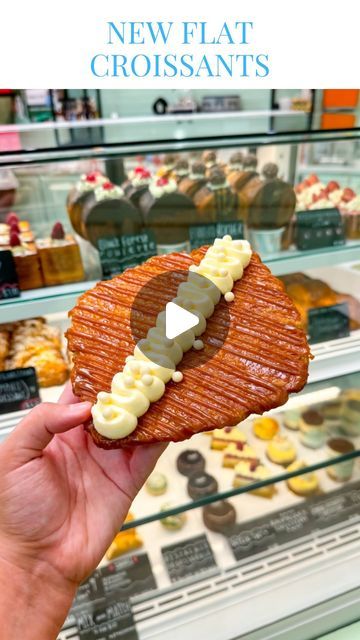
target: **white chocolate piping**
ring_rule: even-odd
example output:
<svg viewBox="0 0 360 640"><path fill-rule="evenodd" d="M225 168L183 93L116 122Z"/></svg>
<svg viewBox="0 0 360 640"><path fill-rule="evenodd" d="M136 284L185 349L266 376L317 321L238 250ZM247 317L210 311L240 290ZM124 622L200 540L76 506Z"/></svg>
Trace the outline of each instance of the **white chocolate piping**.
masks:
<svg viewBox="0 0 360 640"><path fill-rule="evenodd" d="M191 265L187 281L180 283L174 303L198 316L199 324L170 341L165 334L165 310L159 313L154 327L149 330L145 339L138 341L133 354L128 356L122 371L114 375L111 386L111 393L100 392L92 409L93 426L100 434L109 439L122 439L134 431L138 422L138 418L148 410L151 403L160 399L165 392L165 385L171 380L180 383L184 375L176 369L176 365L182 360L183 354L191 348L203 348L202 340L195 340L206 330L206 319L213 314L215 306L221 298L221 293L230 300L234 282L242 277L244 268L249 264L252 252L249 243L244 240L232 240L231 235L214 241L214 245L209 248L198 266Z"/></svg>

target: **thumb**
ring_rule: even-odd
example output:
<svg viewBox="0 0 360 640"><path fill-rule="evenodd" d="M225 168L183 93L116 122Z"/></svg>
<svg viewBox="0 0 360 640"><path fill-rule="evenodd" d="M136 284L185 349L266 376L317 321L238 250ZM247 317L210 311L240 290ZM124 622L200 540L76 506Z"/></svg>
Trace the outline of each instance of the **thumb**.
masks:
<svg viewBox="0 0 360 640"><path fill-rule="evenodd" d="M41 456L43 450L51 441L55 434L63 433L79 425L90 417L91 402L83 402L69 405L61 405L54 403L41 403L31 410L10 435L4 444L14 449L14 453L12 457L16 458L16 462L23 464L29 461L35 457Z"/></svg>

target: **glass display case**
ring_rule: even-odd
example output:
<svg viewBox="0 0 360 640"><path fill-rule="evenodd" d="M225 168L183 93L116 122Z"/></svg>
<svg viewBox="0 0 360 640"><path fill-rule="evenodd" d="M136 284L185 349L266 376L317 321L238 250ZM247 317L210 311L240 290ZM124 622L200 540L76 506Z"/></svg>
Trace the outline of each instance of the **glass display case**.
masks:
<svg viewBox="0 0 360 640"><path fill-rule="evenodd" d="M358 603L360 467L360 168L359 130L236 135L227 132L228 116L216 114L213 135L203 136L195 125L192 135L170 137L160 124L147 141L103 142L119 138L118 124L107 122L100 146L57 145L43 141L31 149L27 131L19 133L22 148L0 155L0 250L8 255L15 270L13 290L9 292L9 267L1 272L0 331L0 372L34 366L43 400L56 400L71 369L63 334L69 323L67 315L80 294L92 287L96 281L119 273L158 253L189 251L226 234L247 238L273 273L281 278L301 317L314 356L305 390L289 399L286 405L260 418L253 415L237 427L194 436L190 441L170 445L159 461L154 475L134 501L130 516L94 575L81 587L60 639L104 637L153 638L183 638L187 634L219 639L312 638L356 619ZM48 346L55 364L51 376L22 341L22 351L15 347L30 317L39 336L61 336L61 344ZM26 403L12 410L2 401L0 437L4 438L28 409ZM199 479L184 471L183 459L198 461Z"/></svg>

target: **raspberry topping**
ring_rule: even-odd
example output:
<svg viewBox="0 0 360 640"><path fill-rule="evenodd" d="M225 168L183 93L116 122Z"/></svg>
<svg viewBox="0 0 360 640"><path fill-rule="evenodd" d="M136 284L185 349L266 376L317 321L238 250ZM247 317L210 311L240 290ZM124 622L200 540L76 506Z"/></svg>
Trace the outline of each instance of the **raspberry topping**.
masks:
<svg viewBox="0 0 360 640"><path fill-rule="evenodd" d="M51 234L51 238L54 240L61 240L65 238L65 234L63 226L60 222L56 222L53 227Z"/></svg>
<svg viewBox="0 0 360 640"><path fill-rule="evenodd" d="M9 243L11 247L21 246L21 243L20 238L17 232L16 231L12 231L11 230Z"/></svg>
<svg viewBox="0 0 360 640"><path fill-rule="evenodd" d="M9 212L7 215L5 220L8 225L12 225L13 222L18 223L19 221L19 219L16 213L14 212Z"/></svg>
<svg viewBox="0 0 360 640"><path fill-rule="evenodd" d="M110 181L103 183L103 185L102 186L104 190L110 190L114 188L114 184L111 182Z"/></svg>

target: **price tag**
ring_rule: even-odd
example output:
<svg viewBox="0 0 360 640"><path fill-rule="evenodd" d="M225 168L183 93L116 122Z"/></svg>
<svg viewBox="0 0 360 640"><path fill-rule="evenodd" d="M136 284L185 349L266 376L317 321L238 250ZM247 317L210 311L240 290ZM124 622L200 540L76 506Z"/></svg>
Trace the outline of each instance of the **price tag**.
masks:
<svg viewBox="0 0 360 640"><path fill-rule="evenodd" d="M341 215L337 208L327 208L323 209L306 211L298 211L296 214L295 237L295 242L299 250L309 250L341 245L345 244L344 230Z"/></svg>
<svg viewBox="0 0 360 640"><path fill-rule="evenodd" d="M189 229L190 244L192 250L204 245L212 244L216 238L221 238L225 235L231 235L233 239L242 239L244 236L244 226L242 221L229 221L225 222L220 222L207 224L191 225Z"/></svg>
<svg viewBox="0 0 360 640"><path fill-rule="evenodd" d="M79 609L71 611L58 637L59 640L138 640L138 636L130 604L127 600L123 601L113 597L107 599L105 602L88 604Z"/></svg>
<svg viewBox="0 0 360 640"><path fill-rule="evenodd" d="M147 230L140 234L130 234L119 236L112 236L99 238L97 242L104 280L110 278L123 272L124 270L138 265L157 253L156 242L153 232Z"/></svg>
<svg viewBox="0 0 360 640"><path fill-rule="evenodd" d="M40 403L40 399L38 383L34 367L27 367L0 372L0 414L28 409Z"/></svg>
<svg viewBox="0 0 360 640"><path fill-rule="evenodd" d="M341 338L349 336L350 332L350 323L348 302L341 303L325 307L313 308L308 310L308 334L310 343L317 343Z"/></svg>
<svg viewBox="0 0 360 640"><path fill-rule="evenodd" d="M7 299L21 296L20 292L14 259L11 250L5 250L0 252L0 299Z"/></svg>
<svg viewBox="0 0 360 640"><path fill-rule="evenodd" d="M280 546L288 542L308 535L314 531L326 528L339 522L344 522L358 513L360 501L360 482L358 481L325 495L314 496L298 506L289 508L255 519L243 524L237 524L226 537L237 562L275 546Z"/></svg>
<svg viewBox="0 0 360 640"><path fill-rule="evenodd" d="M181 542L166 546L161 549L162 553L171 582L174 582L210 569L216 567L215 559L206 535L200 535Z"/></svg>

